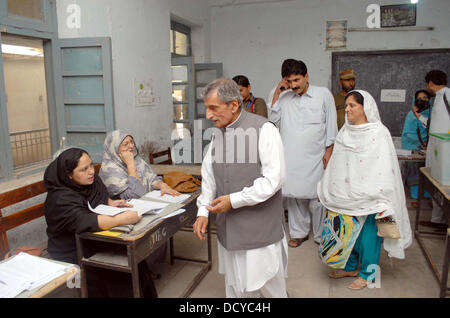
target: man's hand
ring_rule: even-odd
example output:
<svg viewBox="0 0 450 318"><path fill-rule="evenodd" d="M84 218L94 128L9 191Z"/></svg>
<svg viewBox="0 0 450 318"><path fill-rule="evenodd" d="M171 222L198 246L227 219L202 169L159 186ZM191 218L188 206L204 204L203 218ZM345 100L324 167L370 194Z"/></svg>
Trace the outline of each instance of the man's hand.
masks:
<svg viewBox="0 0 450 318"><path fill-rule="evenodd" d="M333 149L333 145L332 145L328 147L327 146L325 153L323 157L323 162L324 168L325 170L327 166L329 161L332 154Z"/></svg>
<svg viewBox="0 0 450 318"><path fill-rule="evenodd" d="M193 231L196 236L201 240L205 240L206 229L208 224L208 218L203 216L199 216L193 225Z"/></svg>
<svg viewBox="0 0 450 318"><path fill-rule="evenodd" d="M209 212L214 213L224 213L228 211L232 208L231 204L230 197L229 195L225 195L220 197L219 197L214 200L210 202L211 206L206 206L206 208Z"/></svg>
<svg viewBox="0 0 450 318"><path fill-rule="evenodd" d="M275 104L278 99L280 94L284 91L290 88L290 86L286 79L284 77L279 83L275 91L272 102L271 107Z"/></svg>

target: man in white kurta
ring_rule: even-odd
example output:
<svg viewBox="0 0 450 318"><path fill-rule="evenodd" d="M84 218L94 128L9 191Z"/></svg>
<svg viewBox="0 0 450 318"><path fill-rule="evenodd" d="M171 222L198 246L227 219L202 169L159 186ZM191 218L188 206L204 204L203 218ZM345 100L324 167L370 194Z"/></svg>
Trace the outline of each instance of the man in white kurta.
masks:
<svg viewBox="0 0 450 318"><path fill-rule="evenodd" d="M298 65L292 66L287 78L280 82L279 87L288 85L292 90L280 95L281 91L277 89L274 96L269 114L269 119L274 122L280 121L280 131L285 151L286 167L286 181L283 185L282 190L283 196L287 197L287 204L289 216L289 228L291 239L288 246L296 247L303 243L309 237L311 219L309 213L311 211L314 241L320 244L324 211L318 199L316 188L331 155L335 138L337 134L337 127L336 110L333 96L327 88L309 85L308 81L309 77L304 62L298 61Z"/></svg>
<svg viewBox="0 0 450 318"><path fill-rule="evenodd" d="M427 89L431 95L435 95L435 97L431 114L429 133L450 133L450 114L447 108L444 99L445 95L450 104L450 88L446 87L447 83L447 76L443 71L437 70L432 70L426 76ZM448 220L443 209L434 202L433 207L431 221L431 226L443 228L443 229L447 228ZM429 167L431 158L429 157L432 155L430 151L427 151L426 160L426 166ZM426 221L420 224L428 225Z"/></svg>
<svg viewBox="0 0 450 318"><path fill-rule="evenodd" d="M281 185L285 177L284 151L280 135L274 124L261 117L259 120L265 121L261 126L256 149L258 153L260 165L260 176L238 191L217 197L219 183L223 184L223 180L216 179L214 163L217 159L213 154L215 143L214 136L209 147L202 164L202 192L197 201L198 211L198 216L193 228L196 235L202 240L206 229L209 213L234 213L243 217L250 215L244 220L249 227L233 233L232 222L225 223L218 223L219 215L217 215L219 272L225 274L226 296L230 298L253 297L275 297L280 298L287 297L285 279L287 272L287 245L282 226ZM213 120L216 127L222 128L225 133L241 126L243 122L248 122L259 116L242 111L239 88L233 81L226 79L218 79L207 86L205 90L205 102L207 119ZM263 204L269 201L278 194L278 211L268 211L270 215L275 215L276 228L263 229L255 228L259 221L259 209L251 211L251 207ZM235 246L244 246L250 242L245 236L248 232L258 233L261 229L262 233L253 236L262 236L256 239L257 243L272 232L281 232L281 239L277 239L257 248L248 248L236 249ZM223 86L228 93L225 97L217 91L224 91ZM234 168L233 163L229 165Z"/></svg>

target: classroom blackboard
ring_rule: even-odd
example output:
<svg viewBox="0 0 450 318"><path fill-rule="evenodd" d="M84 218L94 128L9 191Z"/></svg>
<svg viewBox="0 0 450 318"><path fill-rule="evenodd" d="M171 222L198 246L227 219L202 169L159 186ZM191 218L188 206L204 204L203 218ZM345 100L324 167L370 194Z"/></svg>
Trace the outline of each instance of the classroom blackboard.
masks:
<svg viewBox="0 0 450 318"><path fill-rule="evenodd" d="M332 52L332 90L334 94L341 90L338 83L339 77L339 71L345 69L350 68L354 69L356 76L356 89L360 89L368 91L376 100L379 110L382 122L389 130L392 136L401 136L404 120L407 114L411 109L415 91L426 88L425 77L426 73L433 69L439 69L445 72L450 76L450 49L426 49L422 50L404 50L382 51L336 52ZM406 95L405 102L380 102L381 89L395 89L406 90Z"/></svg>

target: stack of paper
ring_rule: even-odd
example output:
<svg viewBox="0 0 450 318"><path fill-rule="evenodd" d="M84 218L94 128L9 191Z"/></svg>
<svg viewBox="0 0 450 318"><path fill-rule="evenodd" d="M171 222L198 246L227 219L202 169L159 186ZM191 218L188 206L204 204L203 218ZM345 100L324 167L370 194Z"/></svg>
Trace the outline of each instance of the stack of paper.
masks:
<svg viewBox="0 0 450 318"><path fill-rule="evenodd" d="M1 263L0 264L0 298L11 298L16 296L26 290L30 290L43 285L64 274L66 269L69 268L65 265L59 264L46 259L30 255L26 253L19 253L19 254Z"/></svg>
<svg viewBox="0 0 450 318"><path fill-rule="evenodd" d="M396 152L398 156L410 156L411 154L411 150L404 149L400 149L396 148Z"/></svg>
<svg viewBox="0 0 450 318"><path fill-rule="evenodd" d="M159 190L155 190L146 194L145 197L148 198L155 199L167 202L174 203L180 203L184 201L190 197L190 195L188 194L182 194L178 196L173 196L168 194L164 194L164 196L161 196L161 191Z"/></svg>
<svg viewBox="0 0 450 318"><path fill-rule="evenodd" d="M175 216L179 214L183 213L187 210L183 209L179 209L161 218L164 219L169 218L173 216Z"/></svg>
<svg viewBox="0 0 450 318"><path fill-rule="evenodd" d="M150 214L157 214L163 210L169 203L165 203L145 200L133 199L127 202L134 207L113 207L106 205L101 204L94 209L91 206L88 201L88 206L91 211L97 213L103 215L113 216L119 213L129 210L133 211L137 211L139 216L147 213Z"/></svg>

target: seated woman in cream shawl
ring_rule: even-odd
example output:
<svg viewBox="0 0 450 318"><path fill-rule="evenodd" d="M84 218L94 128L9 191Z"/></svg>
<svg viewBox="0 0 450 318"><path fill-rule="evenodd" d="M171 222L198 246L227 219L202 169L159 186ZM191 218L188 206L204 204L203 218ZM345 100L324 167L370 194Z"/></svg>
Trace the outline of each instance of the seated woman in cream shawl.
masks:
<svg viewBox="0 0 450 318"><path fill-rule="evenodd" d="M368 92L359 90L349 92L346 97L346 123L337 135L332 156L317 189L320 202L326 207L326 217L319 254L323 261L333 268L340 268L329 273L330 278L359 277L347 287L354 289L362 289L375 278L378 268L382 238L377 235L376 219L389 218L397 224L401 237L397 239L385 238L383 245L389 257L405 258L404 250L412 243L411 230L400 171L396 153L389 130L381 123L376 102ZM362 269L357 270L359 261Z"/></svg>
<svg viewBox="0 0 450 318"><path fill-rule="evenodd" d="M180 195L180 193L170 187L159 177L155 174L147 163L142 159L138 153L132 136L120 130L115 130L108 134L104 143L104 152L101 169L99 175L108 189L109 195L114 198L127 200L134 198L140 198L145 194L155 189L161 190L161 195L167 194L176 195Z"/></svg>
<svg viewBox="0 0 450 318"><path fill-rule="evenodd" d="M178 196L179 192L173 189L163 182L161 178L154 173L150 167L139 155L132 136L120 130L115 130L108 134L104 143L104 151L101 169L99 175L106 186L109 194L113 198L127 200L134 198L138 198L155 189L161 190L161 195L168 194ZM166 244L159 248L146 259L149 268L152 268L154 264L162 261L166 254ZM152 279L157 279L162 276L151 271Z"/></svg>

